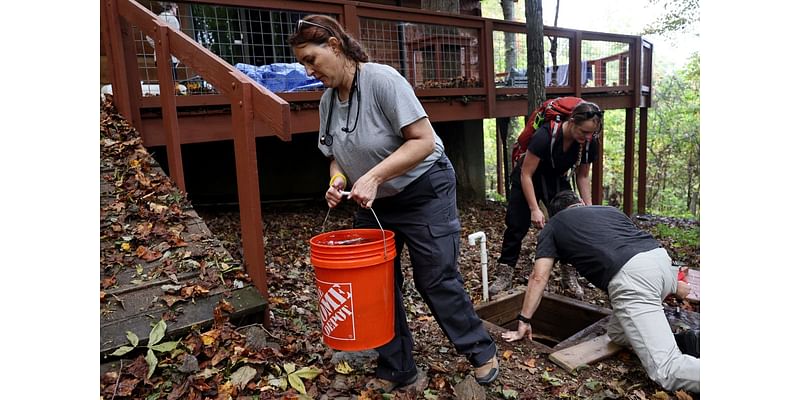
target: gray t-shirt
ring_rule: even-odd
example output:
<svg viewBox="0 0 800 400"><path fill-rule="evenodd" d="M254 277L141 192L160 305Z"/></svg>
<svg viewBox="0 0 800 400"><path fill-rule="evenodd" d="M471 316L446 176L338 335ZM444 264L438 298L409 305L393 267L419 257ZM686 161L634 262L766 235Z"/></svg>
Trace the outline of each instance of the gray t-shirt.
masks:
<svg viewBox="0 0 800 400"><path fill-rule="evenodd" d="M320 139L325 135L329 109L333 100L331 123L328 132L333 138L333 144L329 146L319 142L318 146L324 155L335 158L350 183L354 182L395 151L405 142L400 129L427 116L407 80L390 66L373 63L365 63L360 67L357 86L361 93L361 104L358 103L358 92L353 93L349 130L354 126L359 105L361 109L355 131L348 133L341 130L346 126L349 101L339 101L332 88L327 89L322 96L319 107L320 115ZM377 198L387 197L399 193L410 183L429 169L433 163L442 156L444 149L442 141L434 131L435 148L434 152L409 171L382 184L378 189Z"/></svg>

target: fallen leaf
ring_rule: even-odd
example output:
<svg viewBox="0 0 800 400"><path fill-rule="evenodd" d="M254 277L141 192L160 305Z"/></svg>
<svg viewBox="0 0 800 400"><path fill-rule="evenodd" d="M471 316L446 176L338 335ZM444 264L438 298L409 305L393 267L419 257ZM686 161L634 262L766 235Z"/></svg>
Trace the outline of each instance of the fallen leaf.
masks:
<svg viewBox="0 0 800 400"><path fill-rule="evenodd" d="M136 377L143 380L146 376L148 370L148 366L144 356L139 355L131 364L126 366L125 372Z"/></svg>
<svg viewBox="0 0 800 400"><path fill-rule="evenodd" d="M151 331L149 337L148 346L152 346L160 342L163 338L165 334L167 326L166 327L166 323L163 319L158 321Z"/></svg>
<svg viewBox="0 0 800 400"><path fill-rule="evenodd" d="M293 373L296 369L296 365L294 363L288 362L286 363L284 363L283 368L286 373L289 374Z"/></svg>
<svg viewBox="0 0 800 400"><path fill-rule="evenodd" d="M116 279L115 275L110 277L105 277L101 279L101 286L104 290L116 284Z"/></svg>
<svg viewBox="0 0 800 400"><path fill-rule="evenodd" d="M201 334L201 339L204 345L208 346L209 345L213 344L219 336L221 331L214 329L210 330Z"/></svg>
<svg viewBox="0 0 800 400"><path fill-rule="evenodd" d="M506 389L505 386L501 392L503 398L508 399L514 399L518 398L518 393L516 390L510 389Z"/></svg>
<svg viewBox="0 0 800 400"><path fill-rule="evenodd" d="M502 355L503 359L507 361L511 356L513 353L513 351L509 350L505 350Z"/></svg>
<svg viewBox="0 0 800 400"><path fill-rule="evenodd" d="M293 374L289 374L288 377L289 384L296 390L302 394L306 394L305 386L303 382L297 375Z"/></svg>
<svg viewBox="0 0 800 400"><path fill-rule="evenodd" d="M353 370L353 368L346 362L348 361L340 361L335 367L336 372L347 375L348 374L350 374Z"/></svg>
<svg viewBox="0 0 800 400"><path fill-rule="evenodd" d="M303 379L312 380L318 376L322 371L316 368L310 367L304 367L293 373L293 374Z"/></svg>
<svg viewBox="0 0 800 400"><path fill-rule="evenodd" d="M666 392L662 391L658 391L653 394L652 399L655 400L670 400L670 397ZM641 398L646 399L646 396ZM641 392L638 389L637 392Z"/></svg>
<svg viewBox="0 0 800 400"><path fill-rule="evenodd" d="M160 214L164 213L168 208L167 206L166 206L151 202L149 202L148 205L149 209L155 213Z"/></svg>
<svg viewBox="0 0 800 400"><path fill-rule="evenodd" d="M148 366L147 379L151 377L154 372L157 365L158 361L152 349L148 349L147 352L147 356L146 354L145 361L146 361Z"/></svg>
<svg viewBox="0 0 800 400"><path fill-rule="evenodd" d="M131 331L126 331L126 336L129 341L131 345L135 347L138 346L139 340L138 336L133 332Z"/></svg>
<svg viewBox="0 0 800 400"><path fill-rule="evenodd" d="M524 363L525 365L531 367L536 367L536 362L535 358L529 358L524 361Z"/></svg>
<svg viewBox="0 0 800 400"><path fill-rule="evenodd" d="M268 383L269 385L274 387L279 388L282 390L286 390L288 384L286 378L282 376L282 377L269 379Z"/></svg>
<svg viewBox="0 0 800 400"><path fill-rule="evenodd" d="M247 365L241 367L231 374L230 378L230 382L234 385L240 390L244 389L249 381L250 382L257 374L257 371L253 368Z"/></svg>
<svg viewBox="0 0 800 400"><path fill-rule="evenodd" d="M171 341L169 342L165 342L157 344L158 345L151 346L152 349L159 352L169 352L175 349L179 343L179 341Z"/></svg>
<svg viewBox="0 0 800 400"><path fill-rule="evenodd" d="M215 366L221 362L221 361L226 359L230 357L230 353L227 349L222 348L212 357L211 362L211 366Z"/></svg>
<svg viewBox="0 0 800 400"><path fill-rule="evenodd" d="M674 393L677 399L680 400L693 400L693 397L687 393L682 390L679 390Z"/></svg>
<svg viewBox="0 0 800 400"><path fill-rule="evenodd" d="M122 346L112 353L110 354L113 356L121 356L128 353L129 352L135 348L132 346Z"/></svg>
<svg viewBox="0 0 800 400"><path fill-rule="evenodd" d="M218 374L219 373L219 369L215 368L205 368L204 370L194 375L195 378L200 379L207 379Z"/></svg>
<svg viewBox="0 0 800 400"><path fill-rule="evenodd" d="M180 301L186 301L183 297L171 295L164 295L159 298L162 300L166 303L168 307L172 307L173 304Z"/></svg>
<svg viewBox="0 0 800 400"><path fill-rule="evenodd" d="M161 258L163 254L157 251L153 251L145 247L140 245L136 251L136 255L140 258L147 262L150 262Z"/></svg>
<svg viewBox="0 0 800 400"><path fill-rule="evenodd" d="M216 399L230 399L235 397L234 394L236 388L233 383L229 381L222 385L218 386Z"/></svg>

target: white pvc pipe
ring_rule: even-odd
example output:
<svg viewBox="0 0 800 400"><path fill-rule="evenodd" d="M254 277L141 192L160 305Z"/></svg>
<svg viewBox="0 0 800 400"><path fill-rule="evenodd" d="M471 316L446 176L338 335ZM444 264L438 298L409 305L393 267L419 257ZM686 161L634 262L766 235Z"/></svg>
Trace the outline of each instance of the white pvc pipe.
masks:
<svg viewBox="0 0 800 400"><path fill-rule="evenodd" d="M479 231L469 235L468 240L470 245L475 245L476 239L480 240L481 248L481 269L482 279L483 297L483 301L488 301L489 297L488 286L488 259L486 247L486 236L483 231Z"/></svg>

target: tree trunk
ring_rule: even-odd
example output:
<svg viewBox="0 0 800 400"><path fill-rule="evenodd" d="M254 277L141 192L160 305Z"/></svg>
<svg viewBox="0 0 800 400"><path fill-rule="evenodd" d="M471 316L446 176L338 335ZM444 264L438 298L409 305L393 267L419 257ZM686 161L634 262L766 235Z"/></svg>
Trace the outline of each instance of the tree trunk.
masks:
<svg viewBox="0 0 800 400"><path fill-rule="evenodd" d="M527 44L527 54L528 64L527 68L528 94L528 108L526 116L526 120L537 106L546 99L544 81L544 44L542 6L542 0L526 0L525 4L526 12Z"/></svg>
<svg viewBox="0 0 800 400"><path fill-rule="evenodd" d="M496 118L497 133L501 136L497 138L502 148L502 171L500 170L501 158L497 157L498 171L498 193L501 181L500 177L502 172L503 193L508 193L510 166L507 154L509 146L508 141L509 136L508 131L517 132L516 124L508 118ZM510 72L512 68L517 66L517 51L514 33L507 32L504 34L505 58L506 72ZM514 6L515 0L501 0L501 5L505 21L514 21ZM499 155L500 149L497 150Z"/></svg>
<svg viewBox="0 0 800 400"><path fill-rule="evenodd" d="M558 63L557 59L558 45L558 38L554 36L548 38L550 42L550 53L552 64L553 65L551 79L550 77L551 86L556 86L558 82L557 75L558 77ZM553 27L557 27L557 24L560 6L560 0L557 0L556 4L556 8Z"/></svg>

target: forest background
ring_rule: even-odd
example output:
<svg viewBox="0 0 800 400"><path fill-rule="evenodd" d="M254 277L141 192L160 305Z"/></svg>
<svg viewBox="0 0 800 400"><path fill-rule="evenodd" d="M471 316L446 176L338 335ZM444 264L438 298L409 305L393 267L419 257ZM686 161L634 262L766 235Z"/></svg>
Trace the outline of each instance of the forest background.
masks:
<svg viewBox="0 0 800 400"><path fill-rule="evenodd" d="M700 219L700 95L699 0L542 0L544 25L583 30L636 35L641 35L654 45L654 94L648 122L646 213L667 216ZM606 111L603 136L604 144L604 204L618 205L621 200L623 178L625 109ZM501 202L505 198L497 190L497 148L495 119L485 119L484 124L484 138L487 196ZM483 17L504 19L501 0L481 0ZM509 130L509 150L524 126L524 117L512 118ZM513 7L513 20L524 22L526 1L507 0ZM499 70L504 70L504 58L495 59ZM524 50L518 57L525 59ZM634 192L634 205L638 194Z"/></svg>

